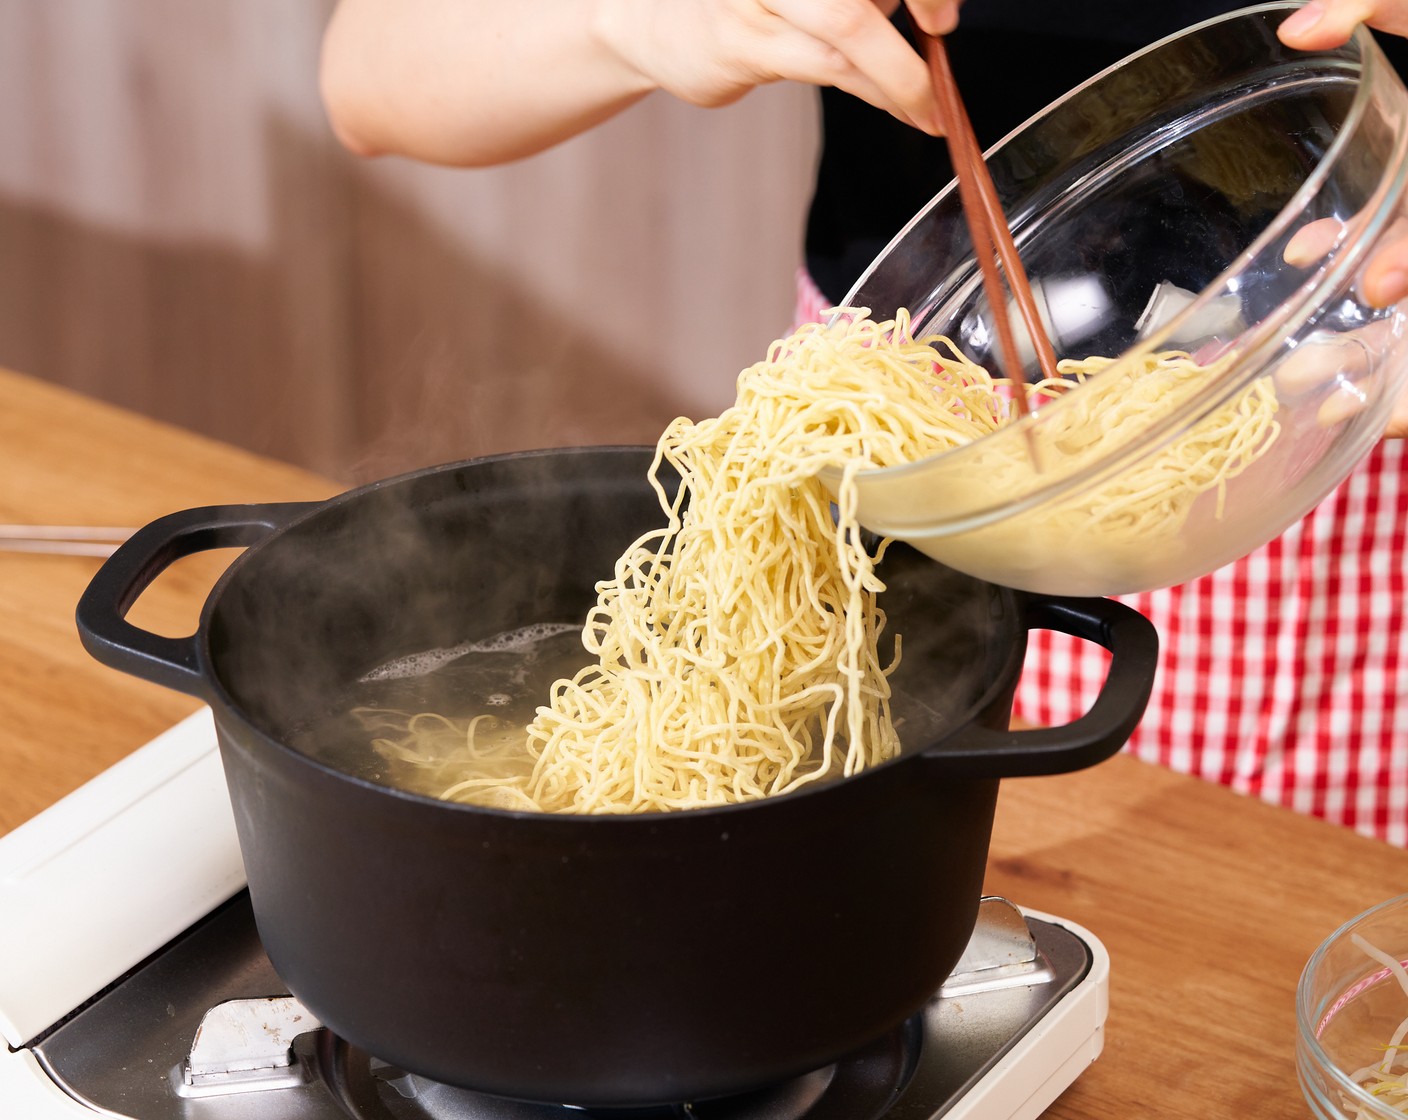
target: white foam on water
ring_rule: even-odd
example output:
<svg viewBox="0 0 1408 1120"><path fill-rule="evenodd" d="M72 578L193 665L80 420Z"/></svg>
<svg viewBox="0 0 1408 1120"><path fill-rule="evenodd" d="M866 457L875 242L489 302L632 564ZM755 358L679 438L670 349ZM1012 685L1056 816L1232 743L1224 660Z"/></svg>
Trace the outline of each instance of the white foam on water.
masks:
<svg viewBox="0 0 1408 1120"><path fill-rule="evenodd" d="M427 675L453 661L471 653L505 653L521 655L531 654L540 643L565 633L580 631L580 623L536 623L518 629L502 632L485 639L417 653L389 661L361 677L361 682L369 682L404 679ZM508 697L499 698L489 697L489 703L508 703Z"/></svg>

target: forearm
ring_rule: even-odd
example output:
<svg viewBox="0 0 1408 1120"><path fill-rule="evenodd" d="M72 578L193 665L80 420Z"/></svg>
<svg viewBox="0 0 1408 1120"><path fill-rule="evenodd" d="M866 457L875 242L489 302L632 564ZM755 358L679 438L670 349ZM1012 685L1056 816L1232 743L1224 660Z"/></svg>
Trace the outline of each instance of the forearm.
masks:
<svg viewBox="0 0 1408 1120"><path fill-rule="evenodd" d="M657 88L701 107L729 104L759 85L787 80L843 89L934 135L943 128L926 64L886 17L896 0L550 0L539 0L528 9L502 0L341 0L324 39L323 94L334 129L349 148L363 154L393 152L448 165L485 165L526 156L592 127ZM930 31L944 33L956 20L957 0L910 0L910 12Z"/></svg>
<svg viewBox="0 0 1408 1120"><path fill-rule="evenodd" d="M602 39L595 24L596 5L585 0L538 0L530 6L484 0L341 0L325 34L321 71L323 98L334 130L347 147L361 155L398 154L430 162L460 166L484 166L528 156L590 128L637 101L653 88L653 83L622 60Z"/></svg>

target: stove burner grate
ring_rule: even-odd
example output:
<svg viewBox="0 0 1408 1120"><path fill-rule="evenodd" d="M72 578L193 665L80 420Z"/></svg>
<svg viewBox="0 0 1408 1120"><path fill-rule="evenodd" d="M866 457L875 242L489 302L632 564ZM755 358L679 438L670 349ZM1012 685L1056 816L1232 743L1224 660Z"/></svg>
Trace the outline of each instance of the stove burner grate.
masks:
<svg viewBox="0 0 1408 1120"><path fill-rule="evenodd" d="M824 1068L772 1086L724 1098L662 1106L622 1108L587 1108L510 1100L446 1085L383 1064L327 1031L322 1031L316 1045L316 1062L334 1100L352 1120L865 1120L882 1117L910 1079L923 1043L922 1016L916 1015L875 1042Z"/></svg>
<svg viewBox="0 0 1408 1120"><path fill-rule="evenodd" d="M966 1111L957 1105L1093 970L1092 945L1064 926L1024 915L1001 899L984 900L975 934L956 974L920 1013L867 1047L813 1073L742 1095L655 1108L599 1109L510 1100L440 1084L370 1057L327 1031L285 992L259 941L247 894L242 893L204 919L136 972L29 1047L52 1081L96 1113L147 1120L695 1120L935 1120ZM275 1041L259 1038L257 1060L247 1060L234 1044L243 1020L266 1022L275 1008L285 1019ZM1066 1057L1060 1086L1072 1080L1083 1064Z"/></svg>

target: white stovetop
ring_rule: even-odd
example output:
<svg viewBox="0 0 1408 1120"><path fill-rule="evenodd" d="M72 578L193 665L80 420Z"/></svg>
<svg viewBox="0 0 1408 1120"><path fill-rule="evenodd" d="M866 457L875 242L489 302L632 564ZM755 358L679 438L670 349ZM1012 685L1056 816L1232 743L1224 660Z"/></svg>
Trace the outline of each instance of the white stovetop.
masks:
<svg viewBox="0 0 1408 1120"><path fill-rule="evenodd" d="M0 1033L11 1048L23 1045L245 886L245 878L209 709L201 709L29 821L0 838ZM144 802L141 813L127 811Z"/></svg>
<svg viewBox="0 0 1408 1120"><path fill-rule="evenodd" d="M245 879L210 712L203 708L0 840L0 1032L9 1046L0 1056L0 1117L27 1120L78 1120L96 1113L61 1090L24 1045L243 888ZM1064 926L1086 942L1094 956L1089 975L1035 1026L946 1116L944 1120L1034 1120L1101 1053L1108 1002L1109 957L1100 942L1086 930L1062 919L1028 911L1028 915Z"/></svg>

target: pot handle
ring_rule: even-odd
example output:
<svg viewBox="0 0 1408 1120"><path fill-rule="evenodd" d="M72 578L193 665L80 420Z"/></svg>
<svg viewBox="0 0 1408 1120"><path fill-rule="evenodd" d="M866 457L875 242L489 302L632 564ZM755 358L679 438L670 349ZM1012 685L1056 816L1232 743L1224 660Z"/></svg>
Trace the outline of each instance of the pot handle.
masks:
<svg viewBox="0 0 1408 1120"><path fill-rule="evenodd" d="M955 776L1000 778L1056 774L1081 769L1109 758L1125 745L1144 712L1152 689L1158 657L1158 637L1153 624L1140 613L1119 602L1103 598L1049 597L1032 595L1025 599L1024 622L1026 629L1051 629L1103 645L1112 655L1107 677L1089 711L1070 723L1059 727L1026 729L996 729L969 723L923 754Z"/></svg>
<svg viewBox="0 0 1408 1120"><path fill-rule="evenodd" d="M199 667L196 634L175 638L152 633L126 621L126 615L141 593L165 570L184 556L220 548L253 546L321 503L312 502L211 506L195 508L166 515L137 530L106 559L81 596L75 615L82 644L97 661L142 679L207 700L207 685Z"/></svg>

